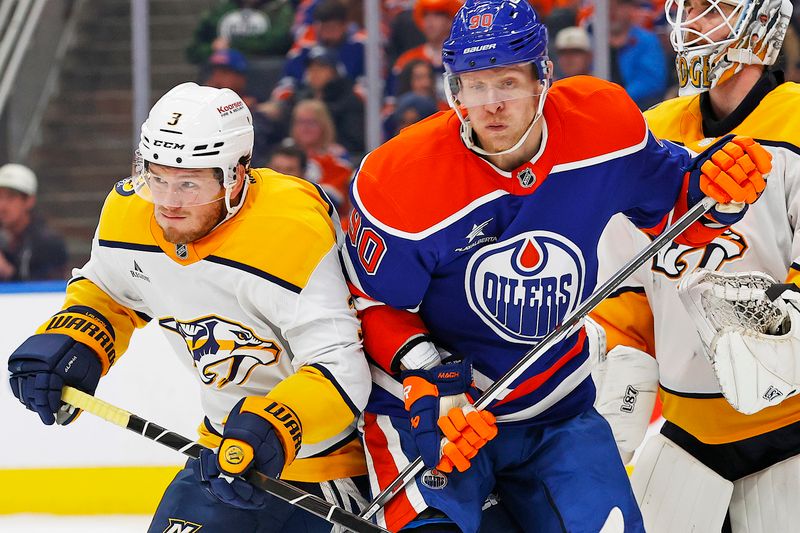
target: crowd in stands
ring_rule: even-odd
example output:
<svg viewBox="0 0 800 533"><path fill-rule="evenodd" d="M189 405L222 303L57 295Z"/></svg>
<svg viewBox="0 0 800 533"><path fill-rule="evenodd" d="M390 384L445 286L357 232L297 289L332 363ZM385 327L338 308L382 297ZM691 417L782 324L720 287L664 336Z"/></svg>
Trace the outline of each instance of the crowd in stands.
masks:
<svg viewBox="0 0 800 533"><path fill-rule="evenodd" d="M253 165L259 166L275 164L322 185L342 212L346 211L348 182L365 151L364 105L368 92L365 83L365 32L362 0L224 0L204 16L187 51L189 59L199 66L199 81L217 87L230 87L243 96L255 115L256 143ZM386 140L414 123L448 107L443 84L441 50L461 0L382 0L381 35L385 89L382 96L383 135ZM676 78L663 0L609 0L610 79L623 86L642 110L676 94ZM594 3L583 0L529 0L548 26L555 79L593 72L592 34ZM800 79L800 45L796 28L786 40L789 60L784 65L788 79Z"/></svg>
<svg viewBox="0 0 800 533"><path fill-rule="evenodd" d="M366 150L365 141L365 32L362 0L222 0L204 15L187 50L187 58L198 67L198 81L210 86L231 88L241 96L253 113L256 137L252 165L258 167L266 166L313 181L325 189L342 214L348 212L348 183ZM381 35L385 89L382 95L383 139L391 138L403 128L448 108L443 82L441 49L461 0L381 0ZM677 94L674 58L662 0L609 0L610 78L624 87L642 110ZM32 213L37 182L14 165L1 168L15 178L0 178L0 280L63 278L65 260L64 244L50 233ZM594 8L591 0L529 0L548 26L555 79L593 72L592 20ZM783 48L782 68L788 81L800 81L800 9L795 11ZM53 268L39 269L40 256L45 256ZM12 215L26 222L11 222Z"/></svg>

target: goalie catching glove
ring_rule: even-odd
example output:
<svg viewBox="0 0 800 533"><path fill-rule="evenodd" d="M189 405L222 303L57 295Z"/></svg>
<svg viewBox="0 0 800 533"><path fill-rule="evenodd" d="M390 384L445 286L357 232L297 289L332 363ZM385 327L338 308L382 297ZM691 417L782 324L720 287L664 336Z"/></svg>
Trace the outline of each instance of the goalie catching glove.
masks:
<svg viewBox="0 0 800 533"><path fill-rule="evenodd" d="M700 269L684 277L679 286L679 295L685 307L695 323L707 356L710 360L722 393L734 409L745 414L751 414L777 404L796 394L800 388L800 295L794 285L778 285L769 275L759 272L728 274Z"/></svg>
<svg viewBox="0 0 800 533"><path fill-rule="evenodd" d="M239 401L229 414L224 427L221 444L217 452L207 449L202 450L198 461L196 474L209 491L222 502L241 509L258 509L266 506L269 495L239 477L253 468L262 473L274 478L279 477L285 466L292 462L300 448L302 429L298 418L289 407L265 397L245 397Z"/></svg>
<svg viewBox="0 0 800 533"><path fill-rule="evenodd" d="M470 461L485 444L496 436L497 432L495 417L487 411L477 411L472 404L478 393L472 382L471 364L466 360L447 362L429 369L409 370L402 372L405 406L410 415L411 430L420 455L427 468L434 468L450 473L454 467L461 472L466 471L471 465ZM447 438L442 440L442 433Z"/></svg>

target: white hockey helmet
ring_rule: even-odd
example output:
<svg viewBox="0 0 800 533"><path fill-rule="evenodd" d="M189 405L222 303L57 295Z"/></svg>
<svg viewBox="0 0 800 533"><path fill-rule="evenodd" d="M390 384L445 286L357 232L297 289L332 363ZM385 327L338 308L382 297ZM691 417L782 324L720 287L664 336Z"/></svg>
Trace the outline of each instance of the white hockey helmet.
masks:
<svg viewBox="0 0 800 533"><path fill-rule="evenodd" d="M710 0L699 2L703 6L687 14L687 6L693 0L667 0L665 4L667 19L672 28L670 37L673 48L677 53L676 63L680 95L694 94L705 91L726 81L747 64L770 65L775 63L783 42L793 8L790 0ZM720 22L706 32L701 32L692 27L705 16Z"/></svg>
<svg viewBox="0 0 800 533"><path fill-rule="evenodd" d="M236 179L236 167L241 163L248 169L253 148L254 136L251 113L240 97L232 90L200 86L191 81L174 87L159 99L151 110L147 119L142 126L133 178L134 188L139 195L152 201L147 178L147 163L187 169L215 168L221 170L226 204L229 214L233 214L239 207L230 205L230 194Z"/></svg>

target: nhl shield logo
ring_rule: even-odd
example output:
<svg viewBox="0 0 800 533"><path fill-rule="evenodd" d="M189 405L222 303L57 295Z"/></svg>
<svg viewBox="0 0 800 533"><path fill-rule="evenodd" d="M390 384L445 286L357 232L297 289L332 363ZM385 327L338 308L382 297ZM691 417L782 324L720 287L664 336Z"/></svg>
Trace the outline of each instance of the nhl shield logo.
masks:
<svg viewBox="0 0 800 533"><path fill-rule="evenodd" d="M536 177L532 170L526 167L516 175L522 187L528 188L532 186L536 181Z"/></svg>
<svg viewBox="0 0 800 533"><path fill-rule="evenodd" d="M528 343L539 341L563 321L564 317L575 309L580 301L585 279L585 263L580 249L564 236L546 231L533 231L518 235L509 240L486 246L472 256L466 270L466 293L469 306L492 330L502 338L513 342Z"/></svg>

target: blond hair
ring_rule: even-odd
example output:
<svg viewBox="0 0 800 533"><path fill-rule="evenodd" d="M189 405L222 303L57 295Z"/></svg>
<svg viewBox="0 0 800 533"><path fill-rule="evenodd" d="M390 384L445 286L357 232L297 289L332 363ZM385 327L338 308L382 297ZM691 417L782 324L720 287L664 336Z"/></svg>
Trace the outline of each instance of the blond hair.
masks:
<svg viewBox="0 0 800 533"><path fill-rule="evenodd" d="M306 99L301 101L296 104L292 113L292 130L299 111L310 111L321 126L322 130L322 144L321 149L327 149L336 142L336 129L331 115L325 103L316 99Z"/></svg>

